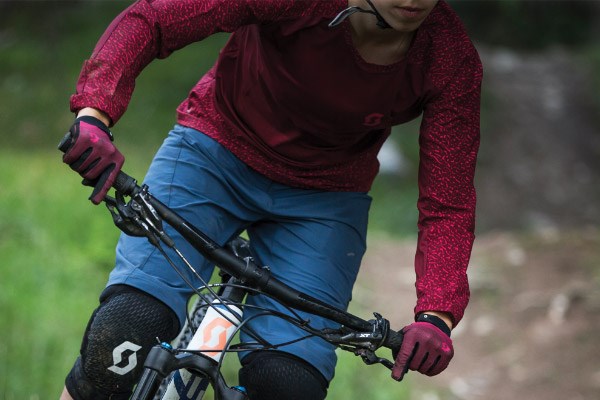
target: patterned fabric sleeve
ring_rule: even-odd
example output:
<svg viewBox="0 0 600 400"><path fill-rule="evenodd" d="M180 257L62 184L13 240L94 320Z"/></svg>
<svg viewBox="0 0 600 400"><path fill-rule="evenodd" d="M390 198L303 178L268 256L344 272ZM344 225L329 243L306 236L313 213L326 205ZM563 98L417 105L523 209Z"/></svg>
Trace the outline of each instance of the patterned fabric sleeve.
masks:
<svg viewBox="0 0 600 400"><path fill-rule="evenodd" d="M306 15L334 16L348 1L342 0L177 0L138 0L118 16L111 24L98 42L90 59L85 61L77 85L76 92L71 98L71 110L76 111L84 107L92 107L102 110L110 116L112 124L116 123L125 111L132 95L136 78L145 66L156 58L165 58L174 51L217 32L231 32L241 26L248 24L266 22Z"/></svg>
<svg viewBox="0 0 600 400"><path fill-rule="evenodd" d="M455 325L461 320L469 299L469 289L466 272L474 239L475 212L476 196L473 182L479 141L480 88L482 76L482 67L478 56L473 49L448 81L438 98L429 103L424 112L420 136L419 198L418 202L419 216L418 224L419 230L417 249L415 260L417 299L415 314L425 311L442 311L451 313Z"/></svg>

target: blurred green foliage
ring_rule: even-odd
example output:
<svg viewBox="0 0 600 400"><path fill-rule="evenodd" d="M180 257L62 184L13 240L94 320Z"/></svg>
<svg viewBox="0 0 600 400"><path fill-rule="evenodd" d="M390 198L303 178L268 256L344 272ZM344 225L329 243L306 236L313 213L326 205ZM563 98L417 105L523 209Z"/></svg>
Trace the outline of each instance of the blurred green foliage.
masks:
<svg viewBox="0 0 600 400"><path fill-rule="evenodd" d="M77 79L83 61L90 56L95 44L112 19L130 3L126 1L19 1L0 4L0 115L3 131L0 136L0 146L4 148L30 146L53 149L68 128L73 117L69 110L69 97L74 92ZM155 149L175 121L175 108L186 96L190 88L213 63L226 39L227 34L218 34L176 53L166 60L158 60L145 69L137 82L136 89L129 109L114 131L119 143L134 143L142 151Z"/></svg>
<svg viewBox="0 0 600 400"><path fill-rule="evenodd" d="M451 5L461 17L473 39L491 46L502 46L514 49L529 50L539 50L552 46L560 45L574 47L584 47L594 43L597 39L600 14L600 5L597 1L579 0L557 0L547 1L525 0L448 0Z"/></svg>

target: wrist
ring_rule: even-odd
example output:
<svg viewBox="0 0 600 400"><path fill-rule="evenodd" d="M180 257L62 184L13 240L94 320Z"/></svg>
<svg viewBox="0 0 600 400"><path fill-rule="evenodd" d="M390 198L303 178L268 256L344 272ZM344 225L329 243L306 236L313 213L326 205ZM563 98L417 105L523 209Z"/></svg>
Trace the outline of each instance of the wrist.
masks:
<svg viewBox="0 0 600 400"><path fill-rule="evenodd" d="M111 122L110 118L107 114L100 110L94 108L88 107L86 107L78 111L76 117L79 118L85 116L91 116L101 121L107 127L109 127Z"/></svg>
<svg viewBox="0 0 600 400"><path fill-rule="evenodd" d="M434 316L439 318L447 325L450 330L452 330L454 326L453 322L453 318L451 314L446 312L436 311L424 311L420 313L419 313L417 317L417 318L422 315L425 314Z"/></svg>
<svg viewBox="0 0 600 400"><path fill-rule="evenodd" d="M427 323L433 325L449 337L451 336L451 330L449 326L440 318L434 315L422 313L417 317L416 322L422 322Z"/></svg>
<svg viewBox="0 0 600 400"><path fill-rule="evenodd" d="M103 121L91 115L78 115L74 123L80 123L84 122L97 128L103 131L107 135L111 142L114 141L114 137L108 127L104 123Z"/></svg>

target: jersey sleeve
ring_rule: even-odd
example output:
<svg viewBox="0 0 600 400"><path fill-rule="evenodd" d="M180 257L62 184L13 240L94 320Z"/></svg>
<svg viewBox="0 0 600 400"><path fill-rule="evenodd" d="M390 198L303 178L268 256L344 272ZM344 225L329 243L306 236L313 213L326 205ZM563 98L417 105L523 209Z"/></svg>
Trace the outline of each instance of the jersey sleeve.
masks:
<svg viewBox="0 0 600 400"><path fill-rule="evenodd" d="M415 314L424 311L441 311L451 313L455 325L461 320L469 299L469 287L467 277L467 269L474 239L476 195L474 184L475 167L479 144L480 92L482 76L482 66L474 47L472 54L463 61L452 78L448 80L440 94L425 107L419 140L420 148L418 218L419 233L415 261L417 300Z"/></svg>
<svg viewBox="0 0 600 400"><path fill-rule="evenodd" d="M98 42L90 58L84 62L76 87L76 93L71 97L70 104L72 112L85 107L93 107L101 110L108 114L113 125L122 115L126 109L134 89L135 79L152 60L166 57L174 51L194 42L199 41L217 32L232 32L242 25L272 22L307 15L332 16L344 6L344 0L142 0L138 0L123 12L111 23Z"/></svg>

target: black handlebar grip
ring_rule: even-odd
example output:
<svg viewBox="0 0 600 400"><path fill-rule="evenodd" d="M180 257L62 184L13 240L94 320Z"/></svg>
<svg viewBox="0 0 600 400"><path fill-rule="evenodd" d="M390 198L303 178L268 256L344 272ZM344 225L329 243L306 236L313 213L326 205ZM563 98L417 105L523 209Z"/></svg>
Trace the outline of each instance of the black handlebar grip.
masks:
<svg viewBox="0 0 600 400"><path fill-rule="evenodd" d="M139 190L139 186L137 185L137 181L132 177L121 171L120 171L115 180L113 186L117 192L123 193L125 195L130 196L134 194Z"/></svg>
<svg viewBox="0 0 600 400"><path fill-rule="evenodd" d="M392 352L392 353L394 357L395 358L397 354L398 354L403 341L403 335L402 331L396 332L390 329L384 345L393 351Z"/></svg>
<svg viewBox="0 0 600 400"><path fill-rule="evenodd" d="M71 147L72 143L71 137L72 137L70 132L67 132L64 136L59 143L58 148L61 152L66 153L67 150Z"/></svg>

